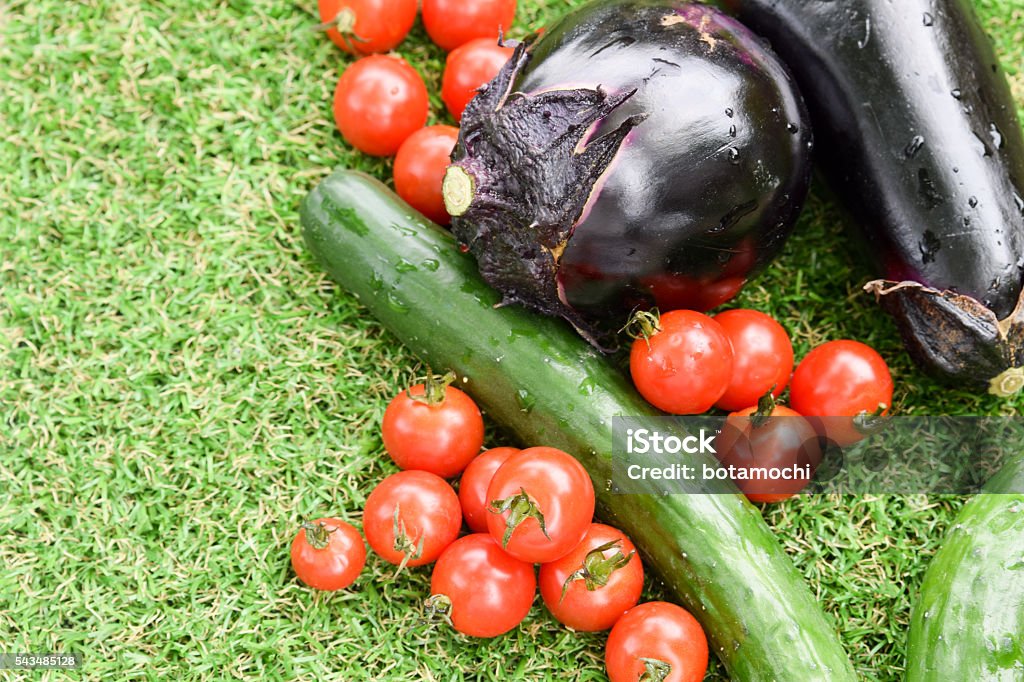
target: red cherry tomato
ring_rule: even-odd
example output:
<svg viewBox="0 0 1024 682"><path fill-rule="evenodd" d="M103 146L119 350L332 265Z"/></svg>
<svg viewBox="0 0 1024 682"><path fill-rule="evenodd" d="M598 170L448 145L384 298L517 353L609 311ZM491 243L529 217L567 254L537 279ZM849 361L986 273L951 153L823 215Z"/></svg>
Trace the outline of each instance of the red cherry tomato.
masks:
<svg viewBox="0 0 1024 682"><path fill-rule="evenodd" d="M346 588L354 582L365 565L366 552L362 537L354 527L343 521L333 518L321 518L305 524L293 540L290 551L292 567L299 579L307 585L316 589L332 591Z"/></svg>
<svg viewBox="0 0 1024 682"><path fill-rule="evenodd" d="M409 64L399 57L390 55L373 55L359 60L347 68L339 79L334 95L333 109L336 125L346 141L359 150L374 156L388 156L394 154L410 135L425 124L429 106L427 90L421 77Z"/></svg>
<svg viewBox="0 0 1024 682"><path fill-rule="evenodd" d="M389 51L402 42L414 24L417 11L417 0L318 0L319 15L330 39L343 50L351 54L363 55Z"/></svg>
<svg viewBox="0 0 1024 682"><path fill-rule="evenodd" d="M454 542L441 556L434 567L431 579L431 597L428 601L428 610L447 615L458 632L475 637L492 637L505 633L518 625L530 610L536 591L536 583L533 566L514 558L503 551L488 534L470 534Z"/></svg>
<svg viewBox="0 0 1024 682"><path fill-rule="evenodd" d="M467 104L476 94L477 89L494 78L513 53L513 48L499 46L495 37L486 37L472 40L451 51L447 58L442 83L442 99L455 120L459 122Z"/></svg>
<svg viewBox="0 0 1024 682"><path fill-rule="evenodd" d="M368 542L375 552L388 562L397 565L418 566L433 562L457 537L461 527L461 511L456 493L448 483L436 475L422 471L403 471L385 478L368 496L364 509L363 526Z"/></svg>
<svg viewBox="0 0 1024 682"><path fill-rule="evenodd" d="M789 381L794 362L793 349L788 335L783 327L768 315L755 310L735 309L717 314L713 319L718 322L729 339L733 350L733 368L729 385L722 397L716 402L716 406L725 410L739 410L756 404L760 398L770 391L776 396L781 395Z"/></svg>
<svg viewBox="0 0 1024 682"><path fill-rule="evenodd" d="M661 664L668 667L667 675L659 676L653 674L648 677L666 682L699 682L704 679L708 663L709 650L705 633L694 617L681 607L665 602L648 602L634 607L618 620L608 637L605 654L607 671L611 682L637 682L645 672L645 667Z"/></svg>
<svg viewBox="0 0 1024 682"><path fill-rule="evenodd" d="M611 628L618 619L638 602L643 588L643 566L633 544L625 534L610 526L594 523L589 528L583 541L562 558L542 565L539 571L539 583L541 595L548 609L558 621L577 631L599 631Z"/></svg>
<svg viewBox="0 0 1024 682"><path fill-rule="evenodd" d="M669 413L682 415L703 413L709 409L722 397L732 376L733 352L728 338L719 323L704 314L688 310L677 310L661 314L656 331L633 342L630 357L630 371L636 388L649 403Z"/></svg>
<svg viewBox="0 0 1024 682"><path fill-rule="evenodd" d="M531 563L545 563L556 560L571 551L584 537L594 514L595 494L591 480L583 466L572 456L558 449L547 447L533 447L512 455L494 474L487 491L488 507L487 523L490 534L512 556Z"/></svg>
<svg viewBox="0 0 1024 682"><path fill-rule="evenodd" d="M417 384L394 398L386 408L382 423L382 435L385 448L399 468L428 471L444 478L451 478L463 471L472 459L478 455L483 444L484 426L481 414L474 401L462 391L451 386L445 386L442 394L440 387L429 387L424 384Z"/></svg>
<svg viewBox="0 0 1024 682"><path fill-rule="evenodd" d="M813 349L799 364L792 378L790 406L810 420L822 434L841 446L850 445L862 439L864 435L856 426L852 417L865 414L887 413L892 404L894 384L889 370L884 360L875 350L860 342L849 340L839 340L823 344Z"/></svg>
<svg viewBox="0 0 1024 682"><path fill-rule="evenodd" d="M425 28L433 42L445 50L450 51L476 38L490 38L496 41L500 31L507 33L512 25L516 10L516 0L422 0L422 17Z"/></svg>
<svg viewBox="0 0 1024 682"><path fill-rule="evenodd" d="M779 478L745 479L738 475L733 480L751 501L763 503L778 502L791 497L807 486L821 460L821 452L816 431L811 424L795 411L784 406L775 405L766 420L760 420L757 415L758 407L750 407L730 414L722 430L715 438L716 455L723 465L750 472L758 468L767 473L774 469L780 473Z"/></svg>
<svg viewBox="0 0 1024 682"><path fill-rule="evenodd" d="M444 125L436 125L417 130L402 143L395 158L393 171L396 192L413 207L435 223L446 225L451 221L446 209L442 193L442 184L446 169L451 162L450 156L458 138L458 128Z"/></svg>
<svg viewBox="0 0 1024 682"><path fill-rule="evenodd" d="M460 480L458 493L462 509L463 519L471 530L484 533L488 532L487 519L487 488L495 472L512 455L521 451L517 448L507 447L499 447L487 450L472 460L465 470Z"/></svg>

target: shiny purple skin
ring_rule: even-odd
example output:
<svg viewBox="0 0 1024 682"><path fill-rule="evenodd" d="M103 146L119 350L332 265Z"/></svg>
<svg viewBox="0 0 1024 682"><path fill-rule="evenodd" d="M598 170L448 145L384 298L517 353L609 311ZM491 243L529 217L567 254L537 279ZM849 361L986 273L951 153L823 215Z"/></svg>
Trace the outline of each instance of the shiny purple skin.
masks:
<svg viewBox="0 0 1024 682"><path fill-rule="evenodd" d="M1024 138L1009 86L970 0L850 0L831 2L800 0L725 0L740 19L769 39L790 65L810 108L818 143L817 156L831 185L876 257L879 280L866 285L897 323L911 357L933 374L957 384L989 384L991 392L1007 396L1024 388Z"/></svg>
<svg viewBox="0 0 1024 682"><path fill-rule="evenodd" d="M501 73L469 104L452 161L472 179L472 200L464 211L454 210L453 232L477 257L484 278L504 294L505 303L523 303L545 313L565 317L592 341L623 326L631 310L642 307L709 309L728 300L778 253L791 230L807 192L810 174L811 134L805 108L786 69L758 38L735 20L706 5L660 0L597 0L569 14L531 44L521 45Z"/></svg>

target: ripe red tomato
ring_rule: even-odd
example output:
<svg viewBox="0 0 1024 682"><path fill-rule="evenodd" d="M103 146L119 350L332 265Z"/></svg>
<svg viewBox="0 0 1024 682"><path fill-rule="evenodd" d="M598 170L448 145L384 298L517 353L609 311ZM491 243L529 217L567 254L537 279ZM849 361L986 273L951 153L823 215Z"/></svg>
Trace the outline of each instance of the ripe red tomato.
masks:
<svg viewBox="0 0 1024 682"><path fill-rule="evenodd" d="M630 371L636 388L649 403L669 413L683 415L703 413L712 407L726 391L732 375L733 353L729 340L721 326L713 319L701 313L688 310L676 310L661 314L657 329L646 338L639 338L633 342L630 357Z"/></svg>
<svg viewBox="0 0 1024 682"><path fill-rule="evenodd" d="M387 477L371 492L364 506L363 526L368 542L375 552L388 562L396 565L419 566L433 562L458 536L461 526L461 511L456 493L448 483L436 475L422 471L403 471Z"/></svg>
<svg viewBox="0 0 1024 682"><path fill-rule="evenodd" d="M479 533L462 537L445 550L434 567L431 579L431 596L427 603L428 610L449 618L457 632L476 637L492 637L505 633L519 624L530 610L536 590L536 581L532 565L514 558L503 551L488 534Z"/></svg>
<svg viewBox="0 0 1024 682"><path fill-rule="evenodd" d="M892 404L894 384L889 370L884 360L875 350L860 342L849 340L837 340L815 347L799 364L791 381L791 407L811 421L819 431L840 446L851 445L865 436L857 429L852 417L865 414L887 413Z"/></svg>
<svg viewBox="0 0 1024 682"><path fill-rule="evenodd" d="M494 78L513 53L513 48L498 46L496 37L490 36L472 40L451 51L448 55L442 81L442 99L455 120L459 122L467 104L476 94L477 89Z"/></svg>
<svg viewBox="0 0 1024 682"><path fill-rule="evenodd" d="M418 384L396 396L386 408L382 423L382 435L385 448L399 468L428 471L444 478L451 478L463 471L472 459L478 455L483 444L484 426L479 408L471 398L459 389L445 385L442 393L440 385L430 386L426 384Z"/></svg>
<svg viewBox="0 0 1024 682"><path fill-rule="evenodd" d="M351 54L363 55L389 51L402 42L414 24L417 11L417 0L318 0L319 15L329 38L341 49Z"/></svg>
<svg viewBox="0 0 1024 682"><path fill-rule="evenodd" d="M730 414L722 430L715 438L716 455L723 465L749 470L757 469L795 472L793 466L802 473L807 466L807 477L799 478L795 473L789 478L750 480L734 478L736 485L751 501L763 503L778 502L791 497L807 486L821 460L821 452L815 428L795 411L780 405L773 405L771 411L750 407ZM766 419L761 420L759 412L763 412Z"/></svg>
<svg viewBox="0 0 1024 682"><path fill-rule="evenodd" d="M733 369L728 388L715 405L721 409L733 411L756 405L759 399L771 390L774 396L781 395L789 381L794 362L793 349L788 335L783 327L769 316L758 311L745 309L734 309L717 314L713 319L720 324L731 344L733 351Z"/></svg>
<svg viewBox="0 0 1024 682"><path fill-rule="evenodd" d="M436 223L446 226L451 220L445 207L442 191L442 185L446 169L451 162L450 156L458 138L458 128L444 125L436 125L417 130L402 143L395 158L393 172L396 192L414 208Z"/></svg>
<svg viewBox="0 0 1024 682"><path fill-rule="evenodd" d="M556 560L569 552L583 539L593 517L595 502L594 488L587 472L575 458L560 450L548 447L532 447L512 455L495 473L487 489L488 509L487 522L490 535L512 556L531 563L545 563Z"/></svg>
<svg viewBox="0 0 1024 682"><path fill-rule="evenodd" d="M618 619L638 602L643 586L643 566L633 544L625 534L610 526L594 523L589 528L582 542L560 559L541 565L539 572L539 583L541 595L548 609L558 621L577 631L599 631L611 628Z"/></svg>
<svg viewBox="0 0 1024 682"><path fill-rule="evenodd" d="M425 124L429 106L427 90L421 77L409 64L399 57L390 55L373 55L359 60L347 68L339 79L334 95L333 110L336 125L347 142L365 153L376 156L393 155L410 135Z"/></svg>
<svg viewBox="0 0 1024 682"><path fill-rule="evenodd" d="M463 518L469 528L475 532L488 532L487 519L487 488L495 472L512 455L521 451L517 448L507 447L499 447L487 450L472 460L465 470L460 480L458 493L462 509Z"/></svg>
<svg viewBox="0 0 1024 682"><path fill-rule="evenodd" d="M606 665L610 682L636 682L645 674L645 667L657 668L659 663L668 667L667 672L662 666L663 677L652 674L647 679L655 679L667 682L701 682L707 669L709 652L705 633L694 617L682 607L666 602L647 602L634 607L620 618L609 635L606 646Z"/></svg>
<svg viewBox="0 0 1024 682"><path fill-rule="evenodd" d="M490 38L496 40L500 31L507 33L512 25L516 10L516 0L474 0L470 2L463 0L422 0L422 16L425 29L434 43L448 52L476 38Z"/></svg>
<svg viewBox="0 0 1024 682"><path fill-rule="evenodd" d="M343 521L333 518L321 518L311 522L306 522L293 540L290 551L292 567L299 579L308 586L322 590L337 590L345 588L353 583L365 565L366 552L362 537L354 527Z"/></svg>

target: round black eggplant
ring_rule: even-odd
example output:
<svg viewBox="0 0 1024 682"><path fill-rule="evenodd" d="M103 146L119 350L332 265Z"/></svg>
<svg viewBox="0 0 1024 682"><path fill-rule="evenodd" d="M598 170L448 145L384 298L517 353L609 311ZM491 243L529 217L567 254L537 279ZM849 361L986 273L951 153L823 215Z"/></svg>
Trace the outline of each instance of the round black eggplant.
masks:
<svg viewBox="0 0 1024 682"><path fill-rule="evenodd" d="M795 221L808 189L812 141L805 108L787 71L761 40L732 18L707 5L661 0L598 0L567 15L534 42L521 43L502 71L468 105L444 188L454 233L476 256L484 278L503 294L505 303L523 303L542 312L567 318L590 340L621 326L635 307L709 309L729 299L779 252Z"/></svg>
<svg viewBox="0 0 1024 682"><path fill-rule="evenodd" d="M795 0L726 0L740 19L771 40L792 69L810 108L818 142L817 155L834 189L867 239L883 279L866 285L898 323L909 353L927 370L957 383L989 383L993 393L1010 394L1024 386L1024 200L1024 141L1007 81L969 0L849 0L842 2Z"/></svg>

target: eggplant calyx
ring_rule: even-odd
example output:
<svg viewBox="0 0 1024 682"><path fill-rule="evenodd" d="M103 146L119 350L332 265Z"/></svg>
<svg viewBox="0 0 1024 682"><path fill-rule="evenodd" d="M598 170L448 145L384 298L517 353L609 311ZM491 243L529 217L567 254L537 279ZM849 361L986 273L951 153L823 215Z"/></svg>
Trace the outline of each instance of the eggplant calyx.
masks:
<svg viewBox="0 0 1024 682"><path fill-rule="evenodd" d="M988 386L993 394L1005 397L1024 390L1024 295L1019 298L1015 311L1000 321L995 313L975 298L949 290L938 290L913 281L876 280L866 284L864 290L875 295L876 299L896 321L909 353L921 365L934 371L943 379Z"/></svg>
<svg viewBox="0 0 1024 682"><path fill-rule="evenodd" d="M556 89L534 93L513 92L513 84L530 59L529 42L521 43L493 81L482 88L464 111L459 139L445 177L443 195L452 220L452 233L475 255L483 278L503 295L503 304L520 303L545 314L563 317L592 340L595 330L561 297L557 281L561 258L575 226L594 193L598 180L605 173L629 132L644 119L643 115L627 116L615 129L596 134L596 126L635 94L636 90L611 94L601 88Z"/></svg>

